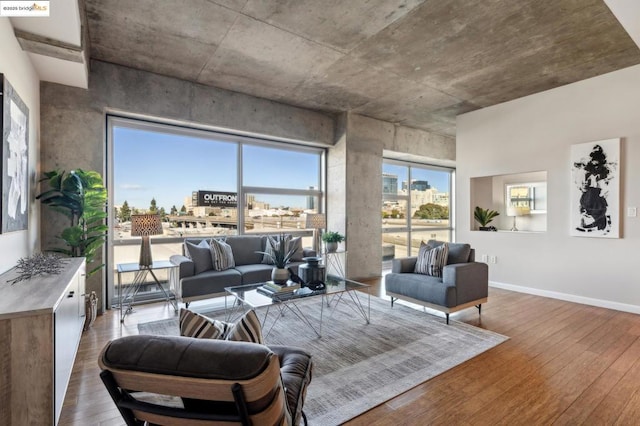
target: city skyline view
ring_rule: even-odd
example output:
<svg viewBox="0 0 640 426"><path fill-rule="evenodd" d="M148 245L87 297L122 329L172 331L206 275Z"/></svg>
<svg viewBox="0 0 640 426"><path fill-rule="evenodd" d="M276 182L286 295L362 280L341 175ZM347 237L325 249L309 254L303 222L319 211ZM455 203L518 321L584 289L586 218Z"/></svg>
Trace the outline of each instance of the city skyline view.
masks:
<svg viewBox="0 0 640 426"><path fill-rule="evenodd" d="M237 192L237 181L238 145L233 142L216 141L213 134L210 139L191 136L114 126L113 131L113 202L118 207L126 201L131 208L148 209L152 199L156 200L158 208L164 207L168 213L173 205L179 210L193 191L201 190L227 192ZM244 186L300 189L319 186L319 161L318 154L245 144L242 149ZM273 206L306 207L306 197L268 194L257 194L257 199Z"/></svg>

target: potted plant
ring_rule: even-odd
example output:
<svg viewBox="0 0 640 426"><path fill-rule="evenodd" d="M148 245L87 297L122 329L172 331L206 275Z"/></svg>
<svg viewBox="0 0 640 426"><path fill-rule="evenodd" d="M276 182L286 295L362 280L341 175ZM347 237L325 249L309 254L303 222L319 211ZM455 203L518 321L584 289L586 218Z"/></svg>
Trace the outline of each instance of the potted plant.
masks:
<svg viewBox="0 0 640 426"><path fill-rule="evenodd" d="M487 231L490 230L496 231L496 227L489 227L487 226L495 217L499 215L498 211L488 209L484 209L476 205L474 212L474 218L479 224L479 230Z"/></svg>
<svg viewBox="0 0 640 426"><path fill-rule="evenodd" d="M332 231L328 231L322 234L322 239L325 243L326 248L327 252L336 252L339 243L345 241L345 236L337 232Z"/></svg>
<svg viewBox="0 0 640 426"><path fill-rule="evenodd" d="M69 172L55 170L55 171L46 172L40 182L47 181L49 188L38 195L36 199L68 217L70 221L70 226L64 229L58 237L66 244L67 248L54 248L50 251L62 253L71 257L85 257L88 269L88 276L101 269L105 264L92 265L99 249L105 243L108 229L105 223L107 216L106 209L107 193L101 175L94 171L86 171L77 169Z"/></svg>
<svg viewBox="0 0 640 426"><path fill-rule="evenodd" d="M272 279L275 283L282 284L286 284L289 277L289 272L286 267L296 250L295 246L290 247L284 233L281 233L278 239L273 236L269 235L267 242L269 246L265 252L258 252L268 257L273 261L274 267L272 271Z"/></svg>

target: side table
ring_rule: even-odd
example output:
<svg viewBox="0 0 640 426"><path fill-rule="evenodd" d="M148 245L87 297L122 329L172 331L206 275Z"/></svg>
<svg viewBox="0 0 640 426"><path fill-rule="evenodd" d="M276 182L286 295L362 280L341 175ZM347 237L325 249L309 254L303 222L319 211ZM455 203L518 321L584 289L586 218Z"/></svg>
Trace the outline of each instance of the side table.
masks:
<svg viewBox="0 0 640 426"><path fill-rule="evenodd" d="M171 269L177 266L169 261L154 261L150 267L141 266L137 263L125 263L117 264L118 282L118 306L120 310L120 320L122 324L126 315L132 312L135 298L141 287L145 282L147 275L150 274L159 288L163 292L165 300L172 305L175 311L178 312L178 305L173 294L169 288L165 289L163 285L158 279L154 272L158 270ZM135 273L134 278L131 285L125 290L123 290L121 275L124 273ZM125 304L128 306L124 309Z"/></svg>
<svg viewBox="0 0 640 426"><path fill-rule="evenodd" d="M332 275L337 276L341 278L346 278L346 261L347 251L343 249L339 249L334 252L329 252L327 251L323 252L324 263L326 270L326 275Z"/></svg>

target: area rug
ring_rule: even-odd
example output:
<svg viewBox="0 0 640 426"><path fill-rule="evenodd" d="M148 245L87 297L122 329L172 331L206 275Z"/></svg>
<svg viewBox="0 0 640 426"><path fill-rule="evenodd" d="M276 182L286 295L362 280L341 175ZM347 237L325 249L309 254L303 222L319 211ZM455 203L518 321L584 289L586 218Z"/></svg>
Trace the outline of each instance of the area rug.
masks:
<svg viewBox="0 0 640 426"><path fill-rule="evenodd" d="M444 319L398 304L391 308L389 301L371 296L371 320L369 325L349 304L350 300L344 300L328 309L325 305L321 339L290 312L279 318L266 338L267 344L289 345L301 347L313 355L314 373L304 406L310 425L338 425L448 370L507 340L505 336L455 321L446 326ZM176 318L137 325L140 334L177 335L179 331ZM320 321L320 298L311 298L297 303L314 324ZM279 313L273 307L265 321L267 329ZM224 313L202 313L221 320ZM265 307L257 310L260 319L264 319ZM366 296L360 298L366 303Z"/></svg>

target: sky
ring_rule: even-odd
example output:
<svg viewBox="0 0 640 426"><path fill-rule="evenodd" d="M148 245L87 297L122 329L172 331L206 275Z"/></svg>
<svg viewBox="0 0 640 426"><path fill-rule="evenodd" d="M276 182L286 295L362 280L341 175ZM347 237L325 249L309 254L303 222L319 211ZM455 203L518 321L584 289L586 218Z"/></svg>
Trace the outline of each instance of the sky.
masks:
<svg viewBox="0 0 640 426"><path fill-rule="evenodd" d="M191 196L192 191L202 190L232 192L237 192L237 144L212 140L122 127L114 127L114 204L120 206L126 200L130 207L145 209L149 207L151 199L155 197L158 208L164 207L167 212L175 205L179 210L184 203L184 199ZM244 144L243 152L244 166L244 186L278 187L307 189L311 186L318 186L319 161L317 156L309 153L290 151ZM306 197L256 195L257 200L271 203L273 208L284 204L293 207L306 207Z"/></svg>
<svg viewBox="0 0 640 426"><path fill-rule="evenodd" d="M114 204L120 206L126 200L130 207L145 209L149 207L152 198L156 198L157 208L164 207L168 213L174 204L179 211L186 197L190 197L192 192L199 190L237 192L237 144L194 137L121 127L114 127ZM292 151L253 145L243 145L243 169L245 186L307 189L312 186L318 188L319 162L316 154ZM412 178L427 181L441 191L448 192L448 173L414 167ZM283 206L306 208L306 196L257 195L256 200L271 203L272 208ZM384 164L382 171L398 175L399 189L403 180L407 180L408 167Z"/></svg>

